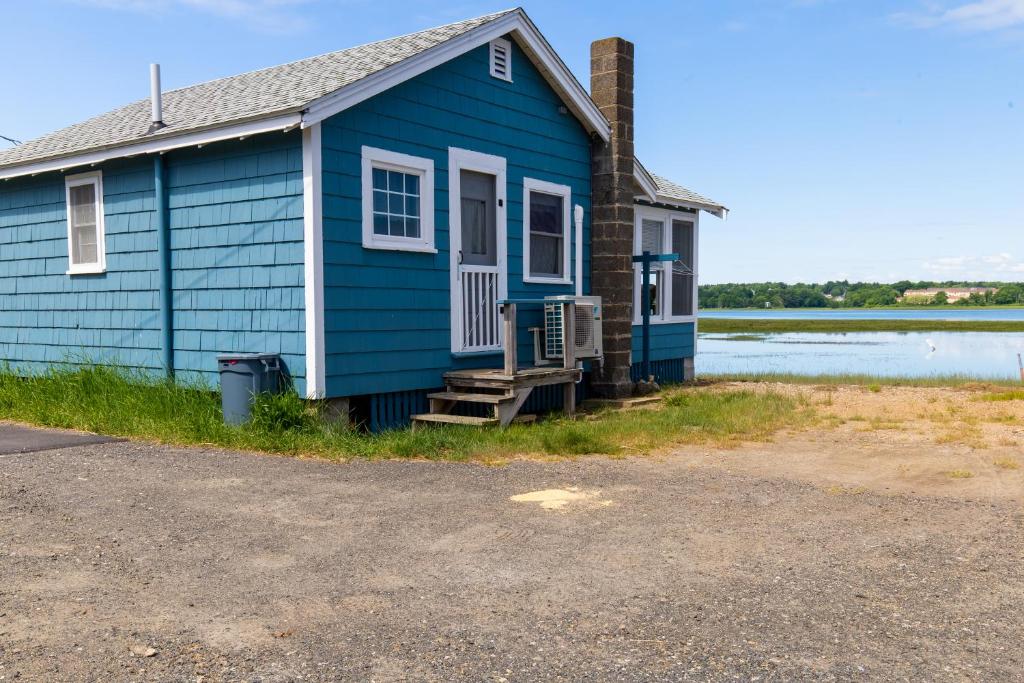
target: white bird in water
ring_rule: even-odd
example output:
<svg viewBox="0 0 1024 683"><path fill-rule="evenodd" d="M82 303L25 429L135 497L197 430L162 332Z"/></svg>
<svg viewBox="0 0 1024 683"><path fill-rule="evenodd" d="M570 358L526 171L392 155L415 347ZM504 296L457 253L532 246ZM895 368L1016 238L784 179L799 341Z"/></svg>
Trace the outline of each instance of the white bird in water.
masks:
<svg viewBox="0 0 1024 683"><path fill-rule="evenodd" d="M925 340L927 344L930 348L931 352L935 352L936 348L932 340L930 338Z"/></svg>

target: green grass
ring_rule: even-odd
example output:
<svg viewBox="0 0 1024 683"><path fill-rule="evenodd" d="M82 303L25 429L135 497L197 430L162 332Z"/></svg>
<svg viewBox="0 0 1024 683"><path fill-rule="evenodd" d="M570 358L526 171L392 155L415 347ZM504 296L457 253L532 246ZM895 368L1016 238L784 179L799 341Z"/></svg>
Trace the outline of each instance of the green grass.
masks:
<svg viewBox="0 0 1024 683"><path fill-rule="evenodd" d="M700 379L712 382L733 382L772 383L833 386L850 385L865 386L875 391L884 386L929 387L968 387L975 388L998 387L1018 387L1022 384L1019 380L982 378L966 375L950 375L926 377L889 377L867 374L823 374L805 375L789 373L765 373L702 374ZM999 398L990 400L1012 400Z"/></svg>
<svg viewBox="0 0 1024 683"><path fill-rule="evenodd" d="M1009 391L1002 391L989 394L980 397L980 400L999 402L1004 401L1024 400L1024 390L1011 390Z"/></svg>
<svg viewBox="0 0 1024 683"><path fill-rule="evenodd" d="M798 332L821 333L874 332L938 332L943 331L966 332L1024 332L1024 321L960 320L857 319L758 319L701 317L699 327L700 333L740 333L745 334Z"/></svg>
<svg viewBox="0 0 1024 683"><path fill-rule="evenodd" d="M183 445L204 445L287 454L313 455L330 458L410 458L498 460L519 454L570 456L592 453L613 455L648 452L661 447L687 443L729 443L766 439L783 427L800 425L810 418L808 407L800 400L769 391L728 390L688 387L668 390L664 404L654 409L604 411L573 421L554 416L532 425L513 425L504 430L449 426L397 430L371 435L329 422L292 392L260 399L254 408L252 422L237 428L222 423L218 394L199 383L155 381L121 369L89 365L76 369L53 370L27 379L0 369L0 419Z"/></svg>

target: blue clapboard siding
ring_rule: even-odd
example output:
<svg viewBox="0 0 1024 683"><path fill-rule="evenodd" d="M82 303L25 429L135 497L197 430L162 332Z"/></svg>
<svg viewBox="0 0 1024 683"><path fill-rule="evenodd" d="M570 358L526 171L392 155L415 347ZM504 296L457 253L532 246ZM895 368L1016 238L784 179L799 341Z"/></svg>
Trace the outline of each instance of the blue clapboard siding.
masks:
<svg viewBox="0 0 1024 683"><path fill-rule="evenodd" d="M661 384L684 382L685 378L685 366L684 359L680 358L675 359L653 360L650 363L650 373L655 377L655 381ZM630 377L633 382L638 382L644 379L643 367L642 363L632 363L630 370Z"/></svg>
<svg viewBox="0 0 1024 683"><path fill-rule="evenodd" d="M281 352L300 389L305 389L301 138L298 132L271 134L167 154L174 296L175 368L179 373L215 380L217 352L264 351ZM39 370L55 362L78 361L114 363L147 371L160 371L157 243L153 225L154 190L152 157L108 162L98 167L103 173L107 273L69 277L64 175L57 173L0 182L0 360L24 370Z"/></svg>
<svg viewBox="0 0 1024 683"><path fill-rule="evenodd" d="M64 175L55 173L0 182L0 362L8 362L19 371L38 371L60 362L105 362L152 370L159 368L159 323L157 315L156 242L152 227L153 187L152 163L148 158L111 162L102 166L106 233L107 273L69 277Z"/></svg>
<svg viewBox="0 0 1024 683"><path fill-rule="evenodd" d="M174 301L174 363L178 372L216 381L216 354L231 352L280 352L301 393L305 390L303 203L301 133L294 131L286 134L272 133L167 155Z"/></svg>
<svg viewBox="0 0 1024 683"><path fill-rule="evenodd" d="M650 324L651 345L651 361L689 358L694 356L694 323L671 323L669 324ZM634 363L642 362L642 325L634 325L632 337L632 359Z"/></svg>
<svg viewBox="0 0 1024 683"><path fill-rule="evenodd" d="M328 396L341 396L417 390L441 386L443 373L451 368L500 365L501 355L453 359L450 348L448 148L457 147L507 158L508 285L511 298L571 293L573 286L525 284L522 280L522 180L524 176L572 186L572 203L585 207L585 246L589 239L590 209L590 138L576 119L559 112L561 101L517 47L513 48L512 84L489 76L487 46L483 46L328 119L323 124L323 186L326 367ZM365 145L433 159L435 167L435 254L369 250L361 245L361 147ZM540 323L539 309L520 311L520 359L527 363L532 357L532 342L526 327ZM584 254L584 271L589 273L589 247Z"/></svg>

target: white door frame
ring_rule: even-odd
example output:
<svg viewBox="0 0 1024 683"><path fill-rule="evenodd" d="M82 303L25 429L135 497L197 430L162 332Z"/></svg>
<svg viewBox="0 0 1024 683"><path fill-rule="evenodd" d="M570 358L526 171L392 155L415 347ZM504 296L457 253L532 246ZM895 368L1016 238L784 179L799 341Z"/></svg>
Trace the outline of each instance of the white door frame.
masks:
<svg viewBox="0 0 1024 683"><path fill-rule="evenodd" d="M449 151L449 238L451 305L451 349L453 353L463 353L462 302L459 261L458 254L462 247L461 206L461 171L466 170L494 175L496 200L495 214L498 279L498 298L507 298L508 265L507 260L507 163L505 158L464 149L451 147ZM502 333L499 325L499 338Z"/></svg>

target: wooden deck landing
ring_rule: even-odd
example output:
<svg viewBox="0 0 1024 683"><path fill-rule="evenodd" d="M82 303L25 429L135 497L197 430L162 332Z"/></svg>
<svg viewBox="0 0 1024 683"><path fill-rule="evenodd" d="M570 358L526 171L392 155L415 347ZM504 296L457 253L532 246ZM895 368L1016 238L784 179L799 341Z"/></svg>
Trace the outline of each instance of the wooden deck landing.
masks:
<svg viewBox="0 0 1024 683"><path fill-rule="evenodd" d="M510 389L541 386L571 382L576 383L581 377L582 371L576 368L548 367L531 367L519 369L512 375L507 374L503 369L478 369L453 371L445 373L444 377L446 382L452 385Z"/></svg>

